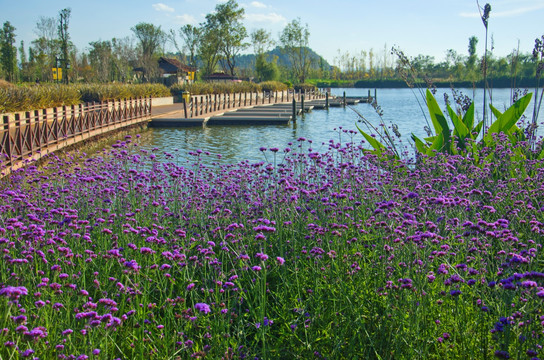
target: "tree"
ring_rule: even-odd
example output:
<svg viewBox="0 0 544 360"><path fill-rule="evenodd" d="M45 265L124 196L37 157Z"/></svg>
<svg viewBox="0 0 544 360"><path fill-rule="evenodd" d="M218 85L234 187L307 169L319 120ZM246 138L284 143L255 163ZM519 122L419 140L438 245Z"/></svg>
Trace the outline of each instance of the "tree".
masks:
<svg viewBox="0 0 544 360"><path fill-rule="evenodd" d="M472 81L476 81L475 77L476 73L475 66L477 58L476 51L476 47L478 42L478 38L475 36L473 36L469 38L468 50L468 57L466 61L466 65L468 78Z"/></svg>
<svg viewBox="0 0 544 360"><path fill-rule="evenodd" d="M255 71L259 80L264 81L277 80L279 76L279 70L277 64L277 57L271 62L268 61L266 54L274 44L274 43L271 37L271 33L263 29L257 29L251 33L251 38L256 58L255 67Z"/></svg>
<svg viewBox="0 0 544 360"><path fill-rule="evenodd" d="M189 65L196 68L196 57L198 52L198 48L201 40L202 34L202 29L189 24L188 24L180 28L179 33L184 42L184 50L188 55Z"/></svg>
<svg viewBox="0 0 544 360"><path fill-rule="evenodd" d="M35 79L33 72L33 70L29 61L28 60L24 44L24 41L21 40L19 49L19 56L20 64L19 62L20 75L20 79L23 81L34 81Z"/></svg>
<svg viewBox="0 0 544 360"><path fill-rule="evenodd" d="M55 17L41 17L36 24L34 31L38 38L32 41L29 52L33 56L29 56L30 66L35 77L41 80L48 80L52 79L52 73L50 69L56 66L55 61L60 46L57 37L57 25Z"/></svg>
<svg viewBox="0 0 544 360"><path fill-rule="evenodd" d="M69 41L70 37L68 32L69 20L71 12L71 8L65 8L59 12L58 38L59 38L61 50L62 60L61 59L63 70L64 68L63 74L65 82L68 83L68 78L69 58L70 54L69 51L70 43Z"/></svg>
<svg viewBox="0 0 544 360"><path fill-rule="evenodd" d="M269 62L266 58L266 54L257 54L256 61L255 70L260 81L273 81L279 79L279 69L277 65L277 57L275 57L273 61Z"/></svg>
<svg viewBox="0 0 544 360"><path fill-rule="evenodd" d="M250 36L253 45L255 55L263 54L269 51L275 44L272 38L271 33L262 28L253 31Z"/></svg>
<svg viewBox="0 0 544 360"><path fill-rule="evenodd" d="M280 41L284 50L290 59L294 78L298 79L302 83L304 82L308 73L311 64L309 50L309 34L308 25L303 26L299 17L298 19L291 21L283 30L280 36Z"/></svg>
<svg viewBox="0 0 544 360"><path fill-rule="evenodd" d="M131 37L126 37L121 39L113 38L111 42L112 43L113 59L113 63L115 70L115 78L120 81L124 82L130 79L132 72L133 66L137 61L137 52Z"/></svg>
<svg viewBox="0 0 544 360"><path fill-rule="evenodd" d="M162 31L160 26L156 26L152 24L142 22L138 24L131 29L135 34L140 43L141 58L140 63L143 69L144 74L144 78L147 82L153 77L158 75L158 67L156 55L160 52L161 46L166 39L166 34Z"/></svg>
<svg viewBox="0 0 544 360"><path fill-rule="evenodd" d="M0 63L7 79L7 80L12 82L16 80L17 60L17 50L15 46L15 27L12 26L8 20L3 25L3 27L0 31Z"/></svg>
<svg viewBox="0 0 544 360"><path fill-rule="evenodd" d="M110 41L96 41L90 43L91 48L88 56L90 64L94 71L95 80L96 79L100 82L106 82L114 80L112 72L113 61L112 50L112 45Z"/></svg>
<svg viewBox="0 0 544 360"><path fill-rule="evenodd" d="M216 5L215 12L209 16L215 17L214 23L218 26L217 33L220 39L219 43L219 47L222 56L220 61L224 70L229 72L233 77L235 74L236 56L249 45L243 41L247 36L247 31L242 22L245 10L240 8L236 0L229 0L225 3L220 3Z"/></svg>
<svg viewBox="0 0 544 360"><path fill-rule="evenodd" d="M221 40L218 29L219 29L219 25L217 17L212 14L208 14L206 17L206 22L201 25L201 32L200 45L197 53L204 64L204 75L209 75L214 73L218 62L220 58Z"/></svg>

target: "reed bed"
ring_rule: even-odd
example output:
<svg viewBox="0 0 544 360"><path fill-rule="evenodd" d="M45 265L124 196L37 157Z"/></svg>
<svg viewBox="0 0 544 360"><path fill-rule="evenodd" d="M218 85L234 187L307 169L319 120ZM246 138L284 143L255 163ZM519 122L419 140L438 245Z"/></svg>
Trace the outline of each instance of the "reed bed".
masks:
<svg viewBox="0 0 544 360"><path fill-rule="evenodd" d="M24 111L67 105L66 106L78 104L84 102L95 102L124 99L124 98L153 97L171 96L169 89L163 85L157 84L137 84L133 85L127 84L72 84L68 85L60 84L49 84L35 85L26 84L19 86L0 86L0 113Z"/></svg>

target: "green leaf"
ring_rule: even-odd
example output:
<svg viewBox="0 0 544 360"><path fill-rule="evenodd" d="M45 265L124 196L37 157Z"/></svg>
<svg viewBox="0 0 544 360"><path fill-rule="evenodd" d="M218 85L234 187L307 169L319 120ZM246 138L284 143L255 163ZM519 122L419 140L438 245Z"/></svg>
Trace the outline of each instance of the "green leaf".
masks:
<svg viewBox="0 0 544 360"><path fill-rule="evenodd" d="M544 159L544 147L538 156L537 159L540 160Z"/></svg>
<svg viewBox="0 0 544 360"><path fill-rule="evenodd" d="M450 130L446 119L436 100L428 88L427 90L426 96L427 102L428 110L433 123L434 128L437 135L442 134L442 145L440 149L435 149L441 152L444 147L449 151L450 137ZM437 139L434 140L433 145L437 142Z"/></svg>
<svg viewBox="0 0 544 360"><path fill-rule="evenodd" d="M468 129L472 132L473 131L474 123L474 113L475 115L474 106L474 102L472 102L470 106L467 110L463 118L463 122Z"/></svg>
<svg viewBox="0 0 544 360"><path fill-rule="evenodd" d="M435 142L434 141L436 138L436 136L430 136L432 137L428 137L424 138L425 141L429 143Z"/></svg>
<svg viewBox="0 0 544 360"><path fill-rule="evenodd" d="M419 139L416 135L412 134L411 136L414 141L416 148L419 153L426 154L428 147L424 142Z"/></svg>
<svg viewBox="0 0 544 360"><path fill-rule="evenodd" d="M379 153L380 153L387 148L381 143L373 137L365 132L361 129L359 128L357 124L356 125L356 126L361 134L362 134L372 147Z"/></svg>
<svg viewBox="0 0 544 360"><path fill-rule="evenodd" d="M514 125L518 122L520 118L523 114L530 102L532 97L532 93L529 93L517 101L511 106L501 115L493 123L489 128L488 132L484 139L486 143L490 143L493 139L491 135L501 133L499 132L509 133Z"/></svg>
<svg viewBox="0 0 544 360"><path fill-rule="evenodd" d="M464 149L465 147L465 140L469 135L470 137L470 131L460 118L457 115L450 106L448 103L447 107L450 117L454 126L454 136L458 136L458 143L460 148Z"/></svg>
<svg viewBox="0 0 544 360"><path fill-rule="evenodd" d="M501 112L497 109L491 104L489 105L492 112L495 117L498 118L502 115L502 112Z"/></svg>
<svg viewBox="0 0 544 360"><path fill-rule="evenodd" d="M476 126L475 128L474 126L474 131L472 132L477 134L471 137L474 139L476 139L481 130L483 126L483 121L480 121Z"/></svg>
<svg viewBox="0 0 544 360"><path fill-rule="evenodd" d="M436 100L428 88L427 90L426 96L428 109L435 129L435 133L438 134L445 132L449 135L449 128L445 117Z"/></svg>
<svg viewBox="0 0 544 360"><path fill-rule="evenodd" d="M438 135L433 143L427 150L426 154L429 156L434 156L436 155L434 150L438 151L439 153L444 146L444 138L443 133L442 133Z"/></svg>

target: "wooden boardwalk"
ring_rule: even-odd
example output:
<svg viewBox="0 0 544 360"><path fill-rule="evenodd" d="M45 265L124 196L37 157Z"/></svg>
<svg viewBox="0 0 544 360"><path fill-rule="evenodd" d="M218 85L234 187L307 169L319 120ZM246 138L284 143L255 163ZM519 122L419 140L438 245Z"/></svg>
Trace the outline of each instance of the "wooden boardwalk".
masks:
<svg viewBox="0 0 544 360"><path fill-rule="evenodd" d="M160 127L235 125L283 125L296 120L298 115L316 109L354 104L360 101L371 102L373 98L369 97L331 97L321 92L273 92L191 96L191 102L152 107L152 98L145 98L85 104L7 114L0 114L0 178L39 159L45 155L100 135L132 125L143 124Z"/></svg>
<svg viewBox="0 0 544 360"><path fill-rule="evenodd" d="M1 125L0 130L0 177L19 169L44 156L72 145L121 128L142 123L147 123L151 117L151 98L141 98L97 103L91 103L14 113L0 114Z"/></svg>
<svg viewBox="0 0 544 360"><path fill-rule="evenodd" d="M310 111L314 107L306 104L310 101L323 99L326 95L320 92L292 93L285 91L265 94L234 94L230 96L223 95L219 96L212 95L192 97L190 104L168 105L169 109L164 108L163 113L156 113L154 109L150 126L157 127L209 126L218 125L269 125L288 124L304 111ZM303 111L302 107L303 98L306 102ZM293 99L296 107L293 110Z"/></svg>
<svg viewBox="0 0 544 360"><path fill-rule="evenodd" d="M186 113L181 104L171 105L163 110L163 113L155 113L155 111L160 111L155 108L150 125L154 127L181 127L227 125L272 125L287 124L291 121L296 121L296 116L314 109L326 109L328 104L329 107L341 107L347 105L354 105L360 102L369 103L373 101L373 97L369 96L365 97L345 97L345 102L343 97L331 97L327 99L325 94L314 94L310 96L304 94L304 109L302 109L302 100L303 96L294 96L296 109L293 109L293 97L285 96L281 99L289 99L289 101L282 101L275 103L271 102L258 105L242 106L243 102L239 102L240 107L229 107L226 111L223 107L219 110L207 112L205 116L185 117Z"/></svg>

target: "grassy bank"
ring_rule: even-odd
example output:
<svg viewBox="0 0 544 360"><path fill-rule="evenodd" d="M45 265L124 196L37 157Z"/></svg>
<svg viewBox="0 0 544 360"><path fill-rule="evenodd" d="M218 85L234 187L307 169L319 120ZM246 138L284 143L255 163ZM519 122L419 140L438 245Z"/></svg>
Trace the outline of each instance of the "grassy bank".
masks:
<svg viewBox="0 0 544 360"><path fill-rule="evenodd" d="M513 149L505 145L487 167L476 167L464 157L438 155L416 167L399 164L379 164L362 150L364 145L348 141L355 133L345 132L346 143L330 142L327 151L316 153L311 142L302 138L285 149L262 149L271 163L229 165L210 168L202 165L200 158L217 155L195 151L191 163L173 164L168 153L138 151L137 138L128 137L90 159L74 155L63 160L52 156L48 165L40 169L30 166L0 183L0 247L4 255L0 263L0 306L6 310L0 324L2 331L1 358L38 357L43 359L89 357L132 359L137 358L320 358L337 359L374 358L391 359L528 358L542 356L544 280L542 246L544 223L543 161L504 162Z"/></svg>

